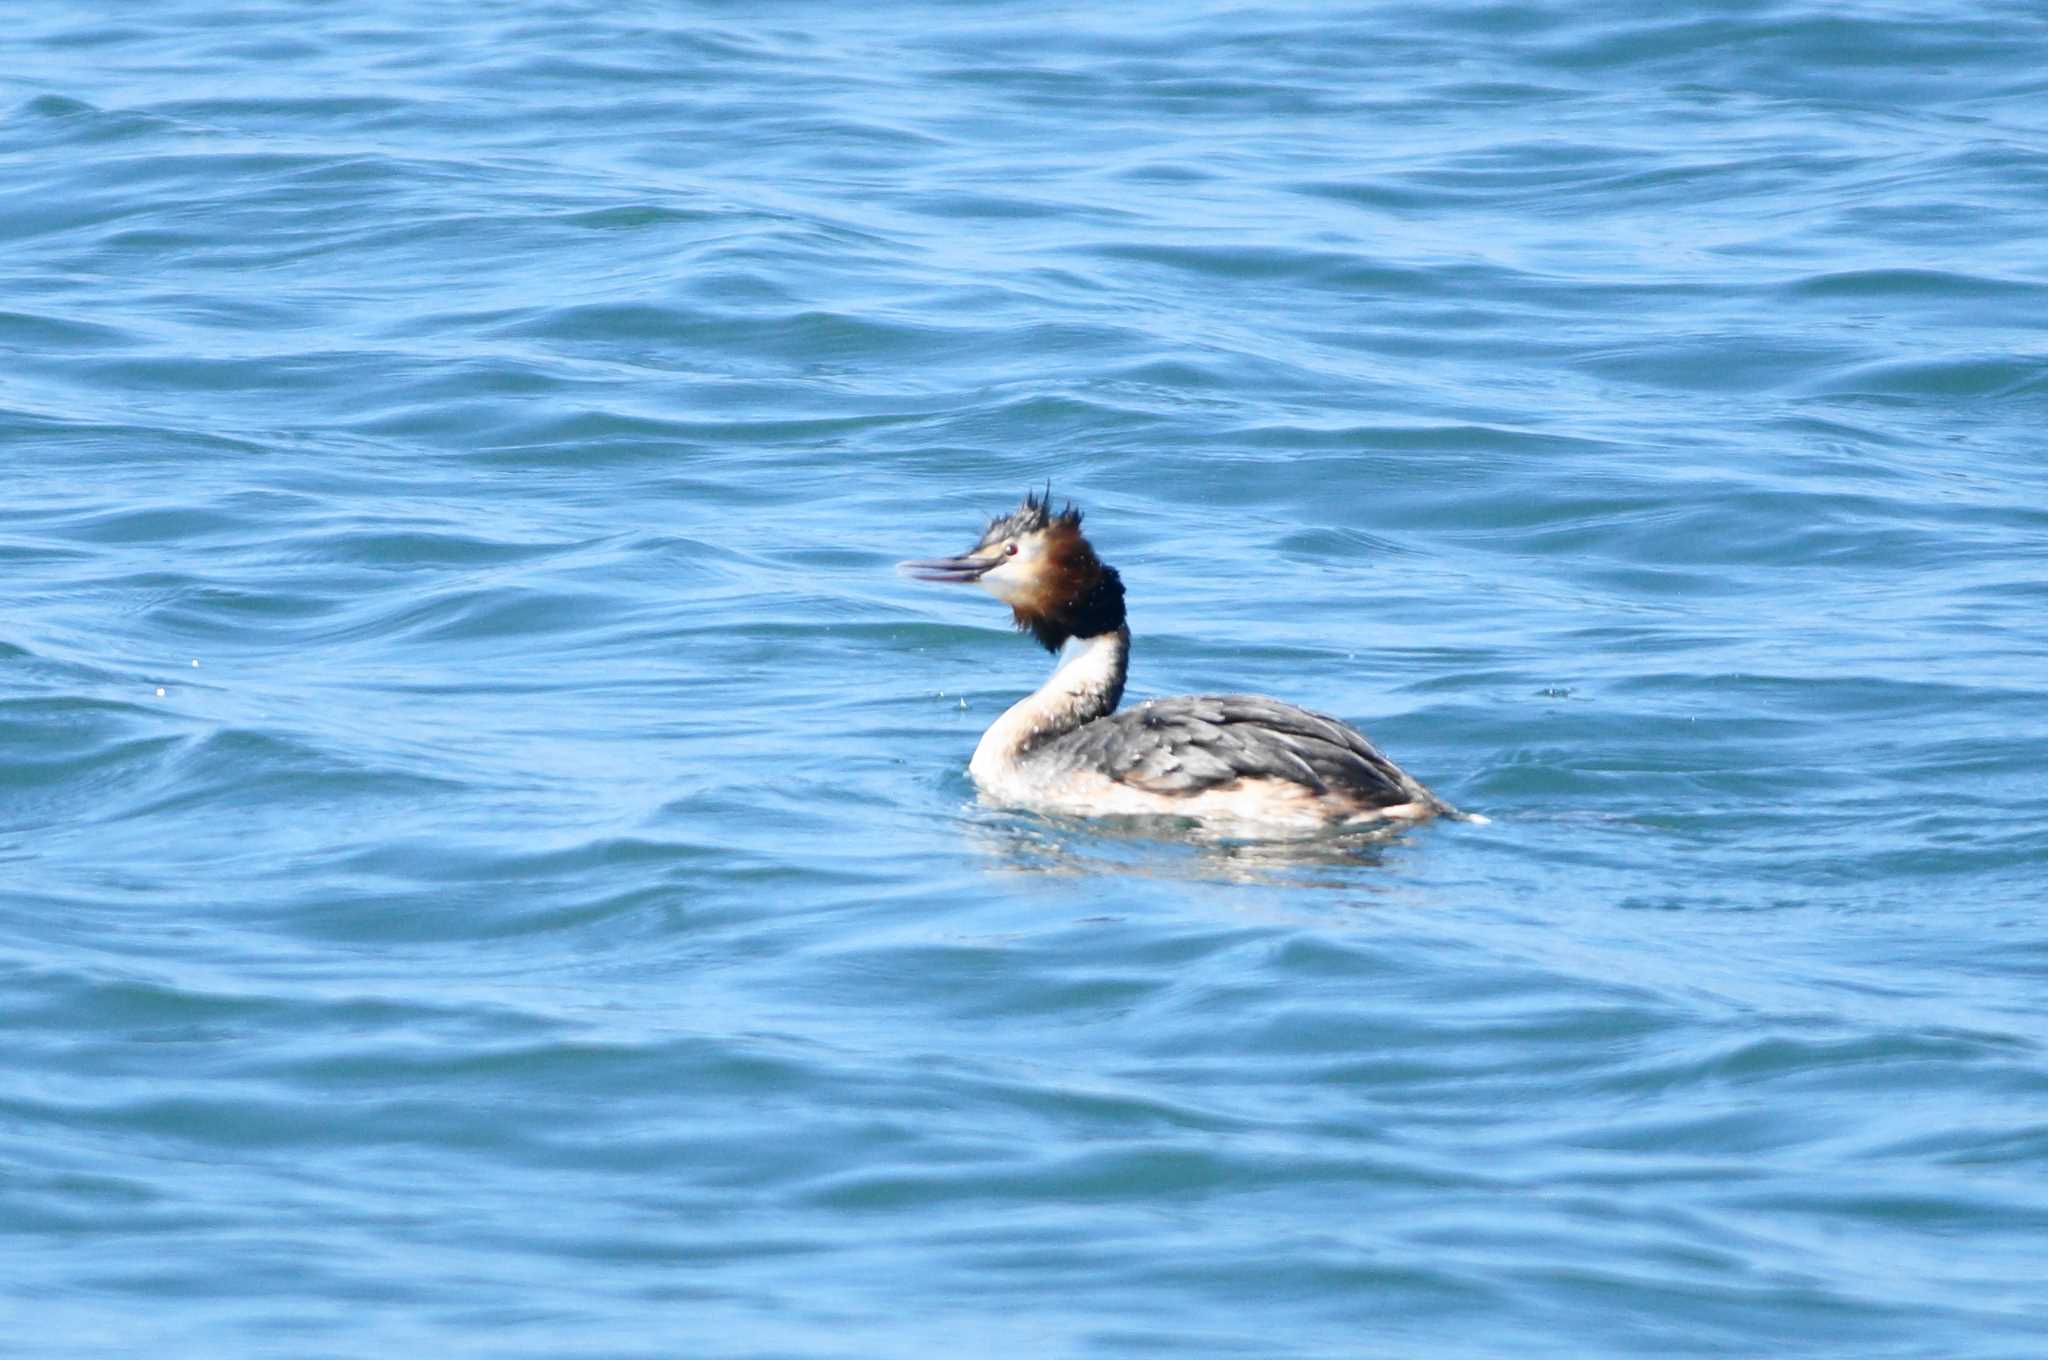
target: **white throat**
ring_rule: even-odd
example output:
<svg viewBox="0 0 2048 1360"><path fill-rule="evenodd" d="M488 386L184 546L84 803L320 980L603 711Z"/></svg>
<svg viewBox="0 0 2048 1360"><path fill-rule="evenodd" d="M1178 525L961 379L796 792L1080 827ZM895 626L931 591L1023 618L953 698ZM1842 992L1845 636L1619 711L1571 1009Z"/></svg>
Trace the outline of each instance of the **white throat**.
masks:
<svg viewBox="0 0 2048 1360"><path fill-rule="evenodd" d="M970 773L982 788L994 791L1014 777L1020 758L1038 741L1073 729L1113 711L1121 695L1128 669L1130 636L1127 627L1093 637L1068 641L1055 671L1038 690L1010 707L983 735L970 764Z"/></svg>

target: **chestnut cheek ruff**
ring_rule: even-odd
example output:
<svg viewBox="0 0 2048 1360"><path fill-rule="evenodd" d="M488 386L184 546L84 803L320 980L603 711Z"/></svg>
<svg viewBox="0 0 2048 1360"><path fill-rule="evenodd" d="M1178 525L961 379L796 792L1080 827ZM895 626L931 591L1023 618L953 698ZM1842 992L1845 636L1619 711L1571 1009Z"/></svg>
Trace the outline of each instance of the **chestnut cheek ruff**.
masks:
<svg viewBox="0 0 2048 1360"><path fill-rule="evenodd" d="M1056 654L1070 637L1089 638L1113 632L1124 626L1126 619L1124 591L1119 574L1114 568L1099 566L1093 584L1076 599L1070 599L1062 606L1046 612L1013 609L1018 625L1029 630L1041 645Z"/></svg>

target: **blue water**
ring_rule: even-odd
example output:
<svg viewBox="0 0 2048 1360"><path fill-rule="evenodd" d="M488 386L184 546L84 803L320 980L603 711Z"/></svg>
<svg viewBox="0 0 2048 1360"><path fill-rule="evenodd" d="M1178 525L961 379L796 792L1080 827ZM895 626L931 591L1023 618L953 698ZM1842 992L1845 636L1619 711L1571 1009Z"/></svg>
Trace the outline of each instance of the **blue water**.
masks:
<svg viewBox="0 0 2048 1360"><path fill-rule="evenodd" d="M2048 274L2048 21L2035 5L907 5L191 4L17 6L0 38L0 1011L0 1328L24 1356L2031 1356L2048 1343ZM1132 588L1136 694L1265 691L1356 720L1417 776L1493 821L1295 850L1046 820L977 806L963 769L978 733L1046 664L989 599L898 580L893 560L950 551L1048 477Z"/></svg>

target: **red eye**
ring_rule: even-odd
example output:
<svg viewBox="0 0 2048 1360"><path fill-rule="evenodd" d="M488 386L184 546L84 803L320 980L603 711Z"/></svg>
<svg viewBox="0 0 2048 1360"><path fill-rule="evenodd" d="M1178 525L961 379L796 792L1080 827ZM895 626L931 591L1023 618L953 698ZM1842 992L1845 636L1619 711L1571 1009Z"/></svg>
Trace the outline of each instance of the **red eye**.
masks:
<svg viewBox="0 0 2048 1360"><path fill-rule="evenodd" d="M1006 546L1005 553L1006 556L1015 556L1018 551L1018 545L1013 542Z"/></svg>

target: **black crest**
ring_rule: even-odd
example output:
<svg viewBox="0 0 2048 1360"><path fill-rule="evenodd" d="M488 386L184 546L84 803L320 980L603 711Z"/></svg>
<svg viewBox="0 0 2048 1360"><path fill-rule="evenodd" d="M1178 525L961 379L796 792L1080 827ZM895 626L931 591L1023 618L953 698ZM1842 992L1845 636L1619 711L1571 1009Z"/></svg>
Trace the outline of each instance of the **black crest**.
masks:
<svg viewBox="0 0 2048 1360"><path fill-rule="evenodd" d="M1051 511L1049 482L1043 493L1028 492L1019 507L1008 514L994 517L976 547L984 547L1009 538L1044 531L1056 525L1078 530L1082 520L1082 512L1070 503L1057 513Z"/></svg>

